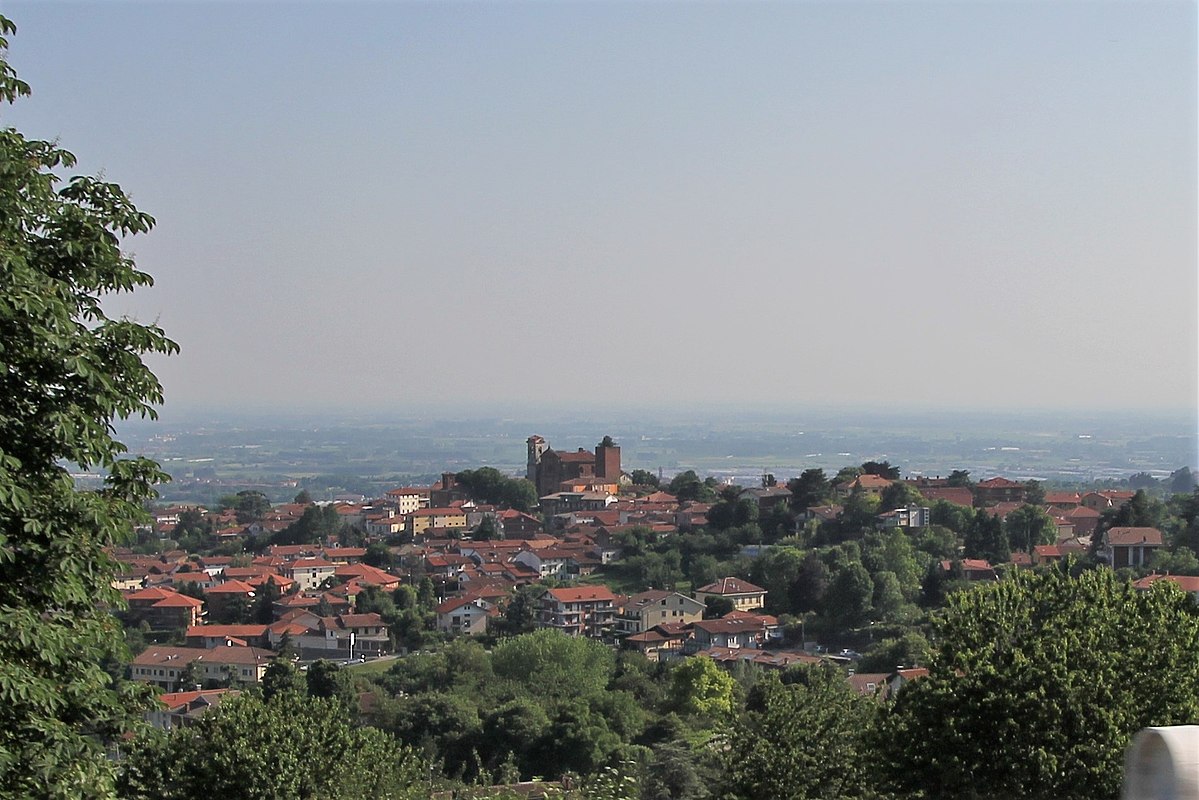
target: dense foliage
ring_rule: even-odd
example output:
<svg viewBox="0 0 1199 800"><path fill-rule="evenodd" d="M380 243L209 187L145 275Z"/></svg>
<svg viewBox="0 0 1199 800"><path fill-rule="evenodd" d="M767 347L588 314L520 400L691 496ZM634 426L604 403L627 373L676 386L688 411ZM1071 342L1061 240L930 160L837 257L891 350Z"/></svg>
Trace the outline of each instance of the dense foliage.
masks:
<svg viewBox="0 0 1199 800"><path fill-rule="evenodd" d="M118 186L94 178L75 177L63 182L57 172L75 165L74 156L53 143L28 139L12 128L0 129L0 797L102 797L111 795L114 769L103 753L103 742L120 732L143 703L102 669L101 662L118 654L122 640L115 619L103 608L121 602L110 582L116 566L104 549L128 536L162 475L150 460L120 458L125 449L113 436L113 421L133 415L153 415L152 406L161 401L161 386L141 359L148 353L171 353L177 349L158 327L106 316L103 297L152 283L120 249L123 237L148 231L154 220L137 210ZM0 103L10 103L30 90L0 57ZM105 486L97 491L77 491L67 464L106 472ZM0 56L15 26L0 16Z"/></svg>
<svg viewBox="0 0 1199 800"><path fill-rule="evenodd" d="M1121 781L1123 752L1135 732L1149 725L1190 724L1199 718L1199 615L1192 598L1163 582L1147 592L1138 592L1110 570L1089 570L1074 578L1063 570L1019 574L1003 581L951 596L937 628L939 646L930 663L930 675L905 687L879 727L876 745L885 783L905 796L1038 797L1081 798L1115 797Z"/></svg>
<svg viewBox="0 0 1199 800"><path fill-rule="evenodd" d="M318 698L298 691L280 691L267 702L250 694L230 699L191 726L147 733L132 746L123 766L120 790L127 800L209 800L214 797L232 800L359 800L400 800L428 796L420 782L426 771L416 755L379 730L351 725L344 706L335 700Z"/></svg>

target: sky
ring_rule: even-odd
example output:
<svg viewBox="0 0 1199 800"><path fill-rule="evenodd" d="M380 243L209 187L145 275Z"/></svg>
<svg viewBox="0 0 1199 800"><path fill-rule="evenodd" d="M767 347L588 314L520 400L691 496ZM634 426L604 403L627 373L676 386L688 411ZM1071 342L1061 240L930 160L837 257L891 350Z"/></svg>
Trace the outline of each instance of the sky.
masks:
<svg viewBox="0 0 1199 800"><path fill-rule="evenodd" d="M1009 2L527 3L64 2L3 0L0 11L17 24L7 57L34 95L0 111L0 123L60 143L79 157L78 170L119 182L158 225L125 245L157 285L107 303L112 312L159 323L182 346L180 355L151 362L166 387L167 409L387 409L540 405L595 407L879 407L925 409L1096 409L1195 412L1198 368L1196 3Z"/></svg>

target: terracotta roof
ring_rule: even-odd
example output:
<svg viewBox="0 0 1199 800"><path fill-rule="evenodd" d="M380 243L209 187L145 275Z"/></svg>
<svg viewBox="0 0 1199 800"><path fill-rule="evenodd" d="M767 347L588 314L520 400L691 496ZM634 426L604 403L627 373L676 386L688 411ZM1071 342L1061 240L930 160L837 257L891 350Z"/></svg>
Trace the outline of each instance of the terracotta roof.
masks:
<svg viewBox="0 0 1199 800"><path fill-rule="evenodd" d="M210 588L207 592L209 594L249 594L254 592L254 587L244 582L237 580L230 580L218 585Z"/></svg>
<svg viewBox="0 0 1199 800"><path fill-rule="evenodd" d="M982 488L1014 488L1023 486L1023 484L998 476L981 481L977 485Z"/></svg>
<svg viewBox="0 0 1199 800"><path fill-rule="evenodd" d="M1106 541L1109 546L1124 546L1143 545L1160 546L1164 543L1161 531L1152 527L1113 527L1106 532Z"/></svg>
<svg viewBox="0 0 1199 800"><path fill-rule="evenodd" d="M456 516L463 516L466 512L460 508L439 507L441 508L435 508L421 509L414 511L409 514L410 517Z"/></svg>
<svg viewBox="0 0 1199 800"><path fill-rule="evenodd" d="M1133 584L1135 588L1144 590L1156 583L1163 580L1174 584L1184 591L1192 593L1199 593L1199 576L1183 576L1153 573L1140 579Z"/></svg>
<svg viewBox="0 0 1199 800"><path fill-rule="evenodd" d="M212 689L208 690L170 693L159 694L155 699L169 710L174 710L191 704L197 700L203 699L211 701L212 706L218 703L223 696L237 696L241 692L231 689Z"/></svg>
<svg viewBox="0 0 1199 800"><path fill-rule="evenodd" d="M194 661L202 660L218 664L255 664L266 663L276 656L272 651L253 647L221 647L208 649L151 645L130 663L139 666L158 666L172 664L185 665Z"/></svg>
<svg viewBox="0 0 1199 800"><path fill-rule="evenodd" d="M547 453L552 452L557 456L560 461L566 462L579 463L594 462L595 458L594 453L582 450L574 452L547 451Z"/></svg>
<svg viewBox="0 0 1199 800"><path fill-rule="evenodd" d="M339 565L322 558L306 558L296 560L287 565L287 569L293 570L298 569L321 568L331 567L335 568Z"/></svg>
<svg viewBox="0 0 1199 800"><path fill-rule="evenodd" d="M254 638L263 636L267 629L267 625L256 624L252 625L246 624L241 625L232 624L230 625L199 625L189 627L186 632L186 638L199 637L223 637Z"/></svg>
<svg viewBox="0 0 1199 800"><path fill-rule="evenodd" d="M152 608L191 607L199 607L203 606L203 601L181 594L176 593L154 603Z"/></svg>
<svg viewBox="0 0 1199 800"><path fill-rule="evenodd" d="M733 577L724 577L695 591L707 594L715 594L724 596L731 595L765 593L766 590L743 580Z"/></svg>
<svg viewBox="0 0 1199 800"><path fill-rule="evenodd" d="M618 598L605 586L584 586L580 587L550 589L546 592L559 602L614 601Z"/></svg>

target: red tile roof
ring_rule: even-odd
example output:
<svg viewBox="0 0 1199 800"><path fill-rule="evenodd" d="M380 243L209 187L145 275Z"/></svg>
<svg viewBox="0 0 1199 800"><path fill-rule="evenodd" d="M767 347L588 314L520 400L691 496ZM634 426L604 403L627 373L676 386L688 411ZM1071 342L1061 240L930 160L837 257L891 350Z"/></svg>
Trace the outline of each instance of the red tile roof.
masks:
<svg viewBox="0 0 1199 800"><path fill-rule="evenodd" d="M715 594L723 596L733 595L765 593L766 590L743 580L733 577L724 577L695 591L707 594Z"/></svg>
<svg viewBox="0 0 1199 800"><path fill-rule="evenodd" d="M1113 527L1107 531L1106 538L1108 546L1129 546L1140 545L1161 546L1163 542L1162 532L1156 528L1150 527Z"/></svg>
<svg viewBox="0 0 1199 800"><path fill-rule="evenodd" d="M615 602L617 598L607 587L599 586L586 586L582 587L560 588L547 590L548 594L560 602L609 601Z"/></svg>

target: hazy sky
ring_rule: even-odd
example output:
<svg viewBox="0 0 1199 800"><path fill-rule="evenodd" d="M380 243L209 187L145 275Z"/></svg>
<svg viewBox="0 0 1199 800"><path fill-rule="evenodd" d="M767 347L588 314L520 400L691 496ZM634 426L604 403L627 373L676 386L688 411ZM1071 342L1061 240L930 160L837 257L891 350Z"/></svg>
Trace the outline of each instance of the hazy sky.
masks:
<svg viewBox="0 0 1199 800"><path fill-rule="evenodd" d="M59 139L87 172L104 171L159 221L155 232L128 244L157 287L110 306L160 324L182 345L180 356L154 363L168 390L168 407L403 408L434 403L688 404L879 405L917 407L1194 409L1197 389L1196 3L346 3L68 3L8 1L0 9L18 24L8 58L35 93L0 115L29 135Z"/></svg>

